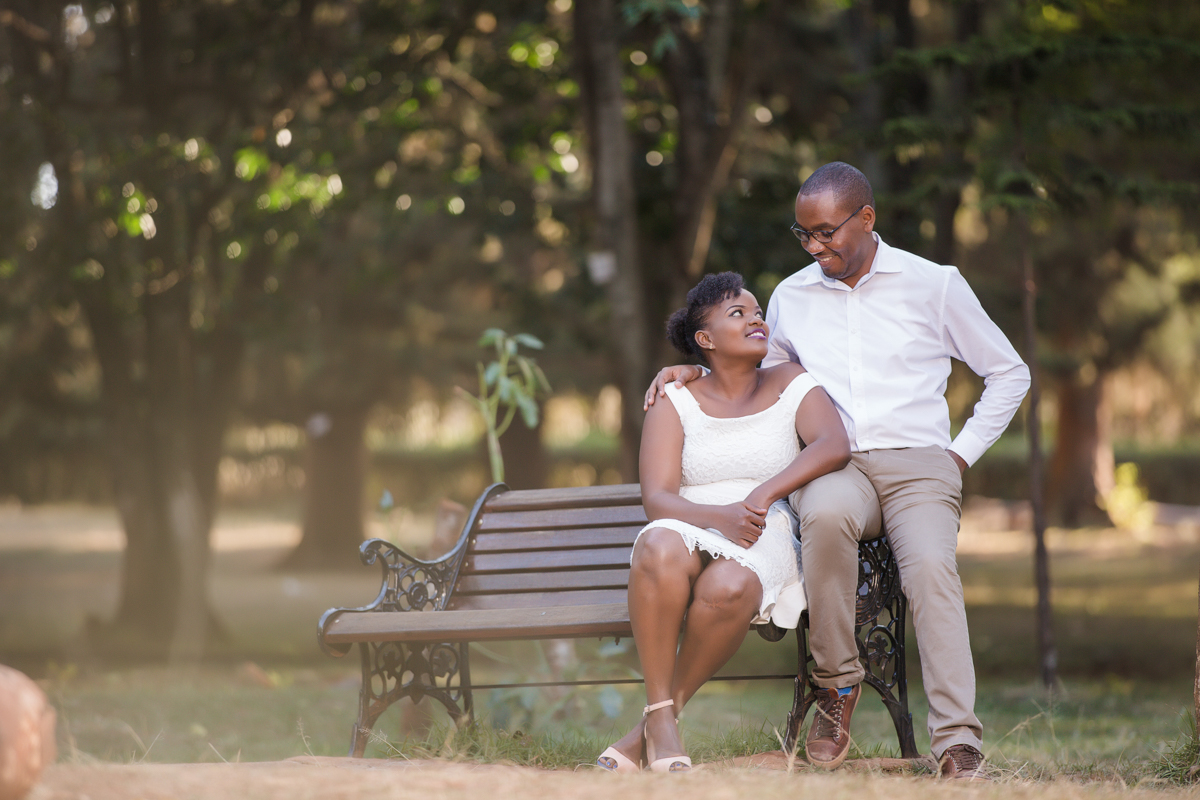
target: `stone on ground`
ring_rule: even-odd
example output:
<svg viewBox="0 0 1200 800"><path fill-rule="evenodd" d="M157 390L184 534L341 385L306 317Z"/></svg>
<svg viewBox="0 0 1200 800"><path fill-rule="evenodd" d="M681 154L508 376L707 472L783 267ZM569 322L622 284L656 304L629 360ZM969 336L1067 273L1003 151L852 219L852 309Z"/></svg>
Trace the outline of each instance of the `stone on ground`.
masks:
<svg viewBox="0 0 1200 800"><path fill-rule="evenodd" d="M0 800L22 800L37 782L44 768L54 761L56 753L55 744L55 713L41 689L29 678L17 670L0 665Z"/></svg>

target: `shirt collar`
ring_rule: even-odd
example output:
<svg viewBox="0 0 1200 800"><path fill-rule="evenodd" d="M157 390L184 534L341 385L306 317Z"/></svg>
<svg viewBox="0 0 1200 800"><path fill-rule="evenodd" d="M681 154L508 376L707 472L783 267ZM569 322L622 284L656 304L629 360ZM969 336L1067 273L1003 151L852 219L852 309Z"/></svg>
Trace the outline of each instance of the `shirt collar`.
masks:
<svg viewBox="0 0 1200 800"><path fill-rule="evenodd" d="M894 249L885 243L877 232L872 232L877 245L876 253L868 273L856 286L861 284L876 273L896 273L902 271L902 259L896 257ZM799 285L804 286L818 284L824 284L831 287L841 281L826 279L818 264L814 262L798 273Z"/></svg>

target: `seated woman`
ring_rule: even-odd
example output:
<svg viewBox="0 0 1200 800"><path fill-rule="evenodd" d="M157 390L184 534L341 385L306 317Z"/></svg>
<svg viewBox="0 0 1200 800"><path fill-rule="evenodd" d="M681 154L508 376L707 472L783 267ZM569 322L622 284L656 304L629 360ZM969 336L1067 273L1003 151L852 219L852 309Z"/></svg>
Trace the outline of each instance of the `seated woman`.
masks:
<svg viewBox="0 0 1200 800"><path fill-rule="evenodd" d="M690 770L675 721L680 708L739 648L751 624L771 621L784 628L795 628L806 603L799 572L799 548L787 496L811 480L848 464L850 450L844 427L829 397L800 366L789 362L765 370L756 367L767 353L768 333L761 308L735 272L707 276L687 295L687 306L670 316L667 338L685 355L699 357L712 371L682 388L667 385L667 402L655 404L647 413L641 442L640 467L643 502L650 522L640 533L632 551L628 609L643 673L648 701L640 724L598 758L597 765L612 771L637 771L643 759L655 771Z"/></svg>

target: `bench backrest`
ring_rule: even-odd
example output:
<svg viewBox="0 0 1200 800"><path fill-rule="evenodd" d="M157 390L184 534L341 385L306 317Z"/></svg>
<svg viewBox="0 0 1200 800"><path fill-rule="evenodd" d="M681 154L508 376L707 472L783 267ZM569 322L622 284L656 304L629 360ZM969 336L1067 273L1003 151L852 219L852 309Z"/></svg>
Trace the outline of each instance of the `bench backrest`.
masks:
<svg viewBox="0 0 1200 800"><path fill-rule="evenodd" d="M474 519L464 559L446 608L451 610L515 608L616 603L626 603L631 548L639 530L647 524L638 484L567 489L508 491L491 496Z"/></svg>

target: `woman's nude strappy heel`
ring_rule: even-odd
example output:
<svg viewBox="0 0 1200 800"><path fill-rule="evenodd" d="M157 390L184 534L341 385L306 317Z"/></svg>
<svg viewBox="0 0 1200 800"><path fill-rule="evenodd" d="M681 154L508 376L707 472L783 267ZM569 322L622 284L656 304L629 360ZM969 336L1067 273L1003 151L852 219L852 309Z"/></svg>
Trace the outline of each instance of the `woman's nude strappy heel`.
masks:
<svg viewBox="0 0 1200 800"><path fill-rule="evenodd" d="M649 763L649 770L656 772L680 772L689 771L692 766L691 759L685 755L668 756L655 760L651 737L647 734L645 738L646 744L647 759ZM644 717L653 711L675 705L671 699L645 706L643 714Z"/></svg>

